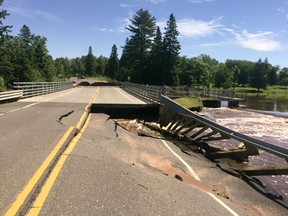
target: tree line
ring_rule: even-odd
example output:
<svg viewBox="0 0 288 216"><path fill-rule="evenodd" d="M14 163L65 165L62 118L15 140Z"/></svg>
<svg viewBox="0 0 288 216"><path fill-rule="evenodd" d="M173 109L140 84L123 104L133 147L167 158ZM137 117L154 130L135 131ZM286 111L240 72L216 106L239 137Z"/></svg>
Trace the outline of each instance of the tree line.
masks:
<svg viewBox="0 0 288 216"><path fill-rule="evenodd" d="M118 50L115 44L112 47L110 57L101 56L97 57L93 54L92 46L89 47L87 55L80 57L70 59L66 58L58 58L54 59L50 56L46 44L47 40L45 37L33 34L27 25L24 24L18 35L14 36L9 35L13 27L2 24L4 20L10 14L5 10L0 10L0 91L12 87L14 81L53 81L74 76L80 77L85 76L92 77L98 75L104 76L121 81L129 81L143 84L176 86L177 85L204 87L232 88L238 86L251 86L259 90L264 89L269 85L288 85L288 68L282 68L269 64L267 57L263 62L261 58L256 62L241 60L228 60L224 63L219 62L215 59L207 55L203 54L197 57L190 58L179 55L181 47L178 38L179 34L175 17L171 13L164 29L164 33L161 32L160 27L156 25L156 18L150 14L148 10L140 9L136 13L130 20L130 24L126 28L131 34L126 40L122 50L121 58L118 57ZM0 7L4 1L0 0Z"/></svg>

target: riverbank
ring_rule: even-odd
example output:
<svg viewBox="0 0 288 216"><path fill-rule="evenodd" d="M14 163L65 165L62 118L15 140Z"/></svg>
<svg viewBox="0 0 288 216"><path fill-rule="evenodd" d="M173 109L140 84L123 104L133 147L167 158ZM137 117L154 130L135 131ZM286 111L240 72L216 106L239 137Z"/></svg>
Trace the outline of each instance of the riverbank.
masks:
<svg viewBox="0 0 288 216"><path fill-rule="evenodd" d="M272 100L283 99L287 99L288 101L288 88L284 86L268 86L267 89L260 89L259 93L255 88L249 87L236 87L235 90L238 91L245 91L247 92L247 96L258 97L264 97L267 99Z"/></svg>

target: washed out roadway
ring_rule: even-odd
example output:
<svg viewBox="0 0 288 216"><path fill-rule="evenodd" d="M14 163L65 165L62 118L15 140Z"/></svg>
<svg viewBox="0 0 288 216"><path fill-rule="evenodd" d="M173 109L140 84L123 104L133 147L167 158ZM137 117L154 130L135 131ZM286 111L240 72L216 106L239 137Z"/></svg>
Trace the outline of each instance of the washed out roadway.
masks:
<svg viewBox="0 0 288 216"><path fill-rule="evenodd" d="M50 184L51 188L42 206L31 205L30 212L32 216L34 208L42 215L262 215L268 214L279 215L285 215L286 210L264 197L255 192L241 180L222 172L212 163L196 153L191 156L183 153L180 149L168 141L146 137L138 136L120 127L115 127L114 121L104 114L91 114L89 120L68 154L64 152L65 162L61 166L61 170L52 183L47 180L47 184ZM95 103L128 103L132 104L143 103L142 101L128 94L117 87L101 87ZM191 174L189 167L195 171L195 175ZM66 121L73 121L68 116ZM217 198L211 197L210 192ZM42 191L37 198L42 196ZM251 191L247 197L247 191ZM216 199L220 199L221 204Z"/></svg>

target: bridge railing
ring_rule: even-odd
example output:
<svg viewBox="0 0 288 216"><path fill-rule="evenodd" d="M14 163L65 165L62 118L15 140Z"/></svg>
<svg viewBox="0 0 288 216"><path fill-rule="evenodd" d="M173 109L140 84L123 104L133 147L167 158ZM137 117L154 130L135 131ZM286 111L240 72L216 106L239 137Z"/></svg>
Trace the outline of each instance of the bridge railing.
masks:
<svg viewBox="0 0 288 216"><path fill-rule="evenodd" d="M165 95L171 98L187 96L203 97L216 98L220 100L246 100L247 95L247 91L239 90L223 89L209 88L195 88L183 86L171 87L165 86L144 85L126 82L124 84L124 88L129 91L140 96L150 100L160 102L160 95Z"/></svg>
<svg viewBox="0 0 288 216"><path fill-rule="evenodd" d="M126 82L124 84L124 88L130 92L139 96L150 101L155 102L160 102L160 98L161 94L164 94L164 87L161 86L145 85L138 84Z"/></svg>
<svg viewBox="0 0 288 216"><path fill-rule="evenodd" d="M206 156L213 159L220 158L230 158L241 161L251 155L258 155L260 150L267 152L275 156L282 158L288 162L288 149L266 142L262 141L229 129L214 122L200 116L181 106L167 97L161 96L161 101L165 106L159 121L161 127L171 132L180 138L184 138L195 143L200 148L205 150ZM284 165L278 164L271 166L249 167L241 169L242 172L248 175L288 175L288 166L286 162ZM221 140L225 143L229 139L237 140L244 145L240 148L236 148L227 150L221 150L210 145L208 143L212 141L220 142Z"/></svg>
<svg viewBox="0 0 288 216"><path fill-rule="evenodd" d="M198 144L200 148L205 149L208 157L213 158L232 158L237 160L241 160L251 155L258 155L260 149L278 157L282 158L288 162L288 149L259 140L237 132L229 129L198 115L183 107L164 95L165 94L169 95L176 91L168 87L152 86L148 86L130 83L125 83L125 88L137 95L165 105L161 113L159 122L162 128L166 128L166 129L179 137L184 137ZM270 167L252 169L243 169L242 171L249 175L288 175L288 166L286 163L284 166ZM228 139L232 139L237 140L245 146L240 149L239 148L226 151L216 150L207 143L213 141L218 142L222 140L224 141Z"/></svg>
<svg viewBox="0 0 288 216"><path fill-rule="evenodd" d="M14 89L20 90L24 93L23 94L22 98L25 98L37 96L51 93L61 91L66 89L73 88L73 82L14 82L13 84Z"/></svg>
<svg viewBox="0 0 288 216"><path fill-rule="evenodd" d="M20 98L23 96L23 91L19 90L11 90L13 91L8 91L0 92L0 103L3 102L5 102L19 99Z"/></svg>

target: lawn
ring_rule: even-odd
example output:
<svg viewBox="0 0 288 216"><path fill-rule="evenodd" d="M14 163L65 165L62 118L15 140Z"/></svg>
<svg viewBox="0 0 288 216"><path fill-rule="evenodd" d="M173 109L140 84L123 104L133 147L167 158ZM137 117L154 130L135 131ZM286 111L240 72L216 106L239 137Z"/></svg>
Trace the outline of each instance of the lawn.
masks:
<svg viewBox="0 0 288 216"><path fill-rule="evenodd" d="M195 107L202 107L203 105L201 99L194 97L182 97L184 98L180 98L173 100L175 101L181 105L182 106L188 109Z"/></svg>
<svg viewBox="0 0 288 216"><path fill-rule="evenodd" d="M242 90L247 91L247 96L265 96L266 99L285 99L285 97L288 101L288 88L283 86L268 86L267 89L260 89L260 92L256 92L258 91L254 88L248 87L238 87L234 90Z"/></svg>

